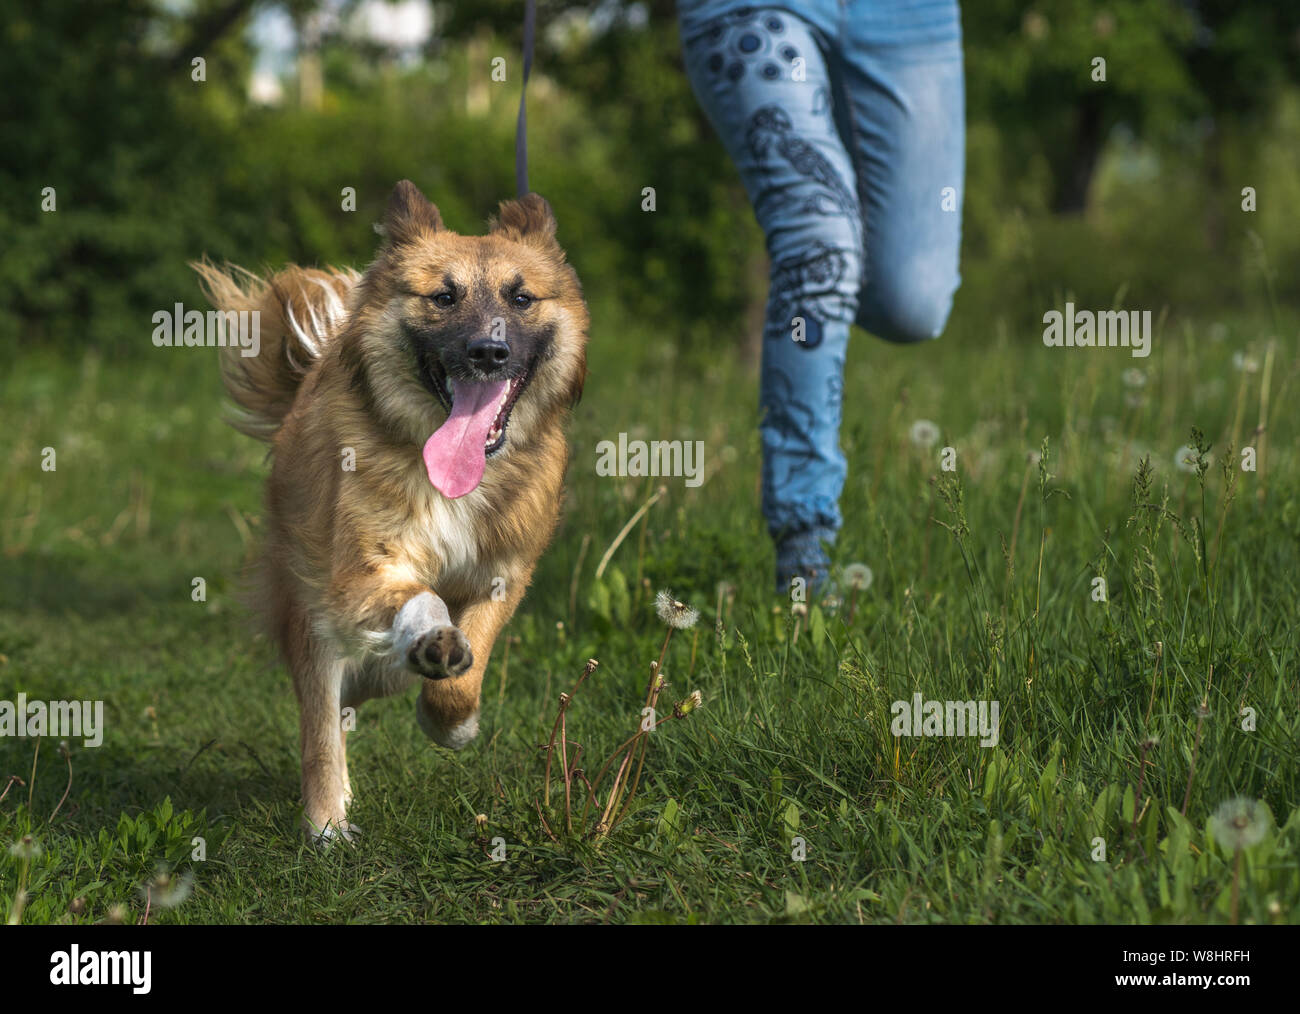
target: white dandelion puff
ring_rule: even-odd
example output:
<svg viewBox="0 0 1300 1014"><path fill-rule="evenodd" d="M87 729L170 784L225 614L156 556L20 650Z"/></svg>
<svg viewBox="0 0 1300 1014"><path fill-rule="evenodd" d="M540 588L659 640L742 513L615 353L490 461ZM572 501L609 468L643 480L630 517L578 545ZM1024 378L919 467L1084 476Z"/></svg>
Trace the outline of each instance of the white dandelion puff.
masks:
<svg viewBox="0 0 1300 1014"><path fill-rule="evenodd" d="M40 844L30 835L26 835L9 847L10 856L23 861L30 861L40 856L42 850Z"/></svg>
<svg viewBox="0 0 1300 1014"><path fill-rule="evenodd" d="M1264 806L1257 801L1247 797L1236 797L1221 803L1211 818L1215 839L1234 851L1246 849L1260 842L1266 835L1268 828L1268 813Z"/></svg>
<svg viewBox="0 0 1300 1014"><path fill-rule="evenodd" d="M146 884L140 890L141 898L148 901L151 907L168 909L178 907L190 896L193 886L193 877L191 873L177 874L167 871L160 871Z"/></svg>
<svg viewBox="0 0 1300 1014"><path fill-rule="evenodd" d="M850 588L859 591L864 591L870 588L875 578L870 567L864 564L855 562L844 566L843 576L845 584Z"/></svg>
<svg viewBox="0 0 1300 1014"><path fill-rule="evenodd" d="M940 437L940 431L938 425L929 420L921 419L913 423L910 430L910 439L913 445L924 449L928 449L936 444Z"/></svg>
<svg viewBox="0 0 1300 1014"><path fill-rule="evenodd" d="M665 624L674 629L682 630L694 627L699 617L698 611L679 601L675 600L671 592L667 590L660 590L656 596L656 611L658 616Z"/></svg>
<svg viewBox="0 0 1300 1014"><path fill-rule="evenodd" d="M1198 453L1197 449L1189 445L1182 445L1174 455L1174 464L1178 470L1185 473L1195 473Z"/></svg>

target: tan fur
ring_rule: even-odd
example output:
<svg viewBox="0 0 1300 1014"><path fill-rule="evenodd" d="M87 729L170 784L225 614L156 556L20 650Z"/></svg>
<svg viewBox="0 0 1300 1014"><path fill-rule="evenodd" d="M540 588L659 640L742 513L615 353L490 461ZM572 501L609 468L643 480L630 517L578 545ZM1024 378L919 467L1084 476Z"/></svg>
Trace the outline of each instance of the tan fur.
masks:
<svg viewBox="0 0 1300 1014"><path fill-rule="evenodd" d="M267 527L259 604L289 664L300 705L303 801L308 829L315 835L351 834L343 810L350 795L339 712L369 698L399 692L424 675L451 672L457 646L467 641L473 661L461 675L422 679L416 714L426 734L459 748L470 735L479 709L481 685L494 641L516 608L557 522L567 455L563 426L569 407L582 392L588 319L579 284L556 243L550 207L535 195L504 203L491 233L478 238L447 231L433 206L405 181L394 192L385 223L386 242L365 275L290 267L263 281L242 271L195 265L218 309L261 309L262 353L247 359L228 349L222 372L231 396L248 414L240 429L271 440L273 464L266 494ZM491 293L521 277L538 298L531 324L552 327L551 355L541 360L511 413L504 451L488 460L482 484L466 496L449 501L432 486L421 456L424 442L446 418L446 410L421 381L403 324L435 319L428 299L448 276ZM405 658L394 652L399 611L410 602L446 609L452 626L433 621ZM355 472L342 468L345 448L355 454ZM504 601L494 601L493 588L504 589Z"/></svg>

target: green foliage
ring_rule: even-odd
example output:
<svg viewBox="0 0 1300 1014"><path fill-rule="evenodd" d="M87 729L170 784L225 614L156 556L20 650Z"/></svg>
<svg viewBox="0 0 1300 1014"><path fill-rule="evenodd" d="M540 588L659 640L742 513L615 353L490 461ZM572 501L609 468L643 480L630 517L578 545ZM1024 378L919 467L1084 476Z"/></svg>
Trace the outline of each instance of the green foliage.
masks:
<svg viewBox="0 0 1300 1014"><path fill-rule="evenodd" d="M208 827L206 812L174 811L170 797L165 797L151 809L134 814L120 813L114 831L104 826L95 835L70 835L65 827L49 827L22 804L0 810L0 839L8 844L30 835L38 855L29 862L9 848L0 853L0 911L7 912L10 920L41 924L119 921L113 910L118 905L128 911L144 901L152 878L201 865L192 861L197 843L202 842L205 862L217 855L226 831ZM16 904L19 885L26 891L22 904ZM160 913L154 908L152 922Z"/></svg>
<svg viewBox="0 0 1300 1014"><path fill-rule="evenodd" d="M453 227L473 231L513 189L513 133L518 81L487 82L490 56L518 52L517 4L454 5L421 63L409 66L343 37L329 36L322 50L326 91L319 111L298 107L291 77L281 107L258 107L245 94L254 55L241 21L205 46L200 23L216 5L200 3L189 16L143 0L98 6L92 19L75 0L21 0L2 15L8 56L0 66L0 89L22 100L0 126L0 233L0 349L49 342L64 348L99 347L114 356L148 352L152 313L177 302L202 305L186 262L204 254L257 267L294 262L365 264L376 245L372 228L396 179L411 177L427 191ZM1300 247L1288 213L1300 196L1289 153L1300 141L1294 70L1285 50L1298 28L1295 11L1259 4L1200 4L1199 13L1168 0L1129 0L1105 6L1062 0L1044 4L982 3L964 9L970 121L962 289L953 327L981 337L1014 305L1048 306L1074 295L1085 305L1172 305L1177 313L1240 301L1267 276L1279 295L1295 294ZM535 86L530 93L531 180L557 208L561 234L590 294L616 302L688 353L743 342L753 330L766 281L762 242L734 168L698 108L682 70L672 4L656 0L646 23L611 8L596 24L580 4L543 4ZM1087 221L1050 214L1072 187L1087 199ZM207 62L206 80L197 83L181 58L196 44ZM1242 213L1240 190L1249 184L1261 195L1258 213ZM1108 59L1106 83L1091 81L1091 59ZM57 212L40 211L44 188L55 189ZM341 210L344 187L356 188L356 211ZM647 187L655 189L656 211L641 210Z"/></svg>

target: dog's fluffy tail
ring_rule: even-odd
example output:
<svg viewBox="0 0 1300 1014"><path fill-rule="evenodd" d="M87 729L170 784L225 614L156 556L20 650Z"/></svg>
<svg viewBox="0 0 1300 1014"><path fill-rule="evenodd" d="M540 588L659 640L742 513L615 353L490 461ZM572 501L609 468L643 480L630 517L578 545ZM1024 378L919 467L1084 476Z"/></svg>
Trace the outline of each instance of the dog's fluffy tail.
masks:
<svg viewBox="0 0 1300 1014"><path fill-rule="evenodd" d="M266 278L232 265L218 266L206 260L190 264L199 275L204 292L216 310L258 312L260 347L256 355L247 356L237 343L221 348L221 369L226 391L242 410L230 421L240 432L269 442L290 410L303 377L347 319L347 297L361 276L352 269L323 270L290 266Z"/></svg>

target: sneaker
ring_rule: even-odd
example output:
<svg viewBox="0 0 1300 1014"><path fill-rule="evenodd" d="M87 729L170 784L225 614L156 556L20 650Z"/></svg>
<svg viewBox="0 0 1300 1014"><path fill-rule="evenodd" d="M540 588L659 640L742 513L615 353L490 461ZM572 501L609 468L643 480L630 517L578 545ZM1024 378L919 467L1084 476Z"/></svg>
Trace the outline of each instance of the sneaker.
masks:
<svg viewBox="0 0 1300 1014"><path fill-rule="evenodd" d="M793 578L800 577L805 578L808 601L815 601L827 589L830 569L830 560L823 543L833 545L837 534L833 528L818 527L784 534L778 538L776 549L776 583L778 593L789 595Z"/></svg>

